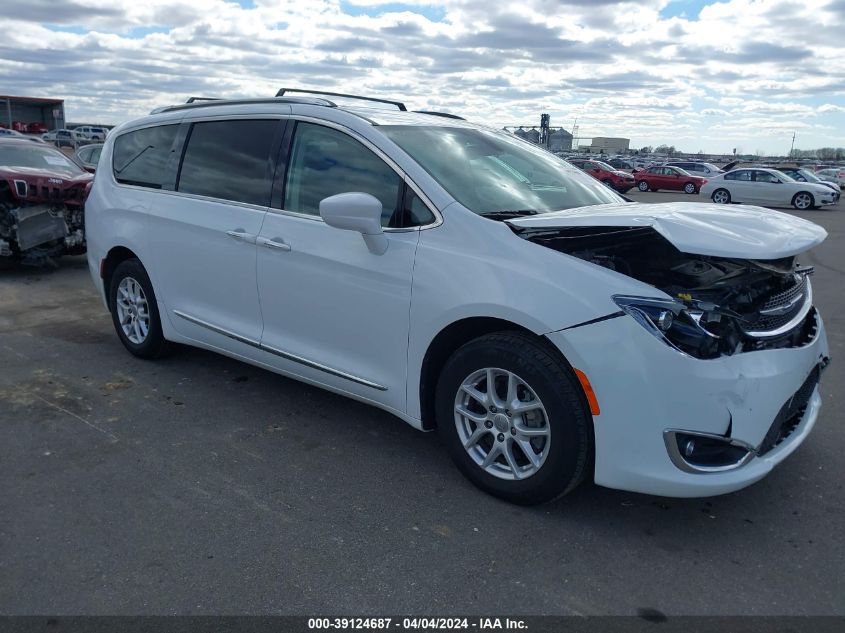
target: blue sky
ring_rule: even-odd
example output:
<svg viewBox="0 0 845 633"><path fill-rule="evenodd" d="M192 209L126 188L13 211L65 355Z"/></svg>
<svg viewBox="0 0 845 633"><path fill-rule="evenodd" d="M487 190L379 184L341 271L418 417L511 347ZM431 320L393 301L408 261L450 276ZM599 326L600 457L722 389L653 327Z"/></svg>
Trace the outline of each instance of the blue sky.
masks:
<svg viewBox="0 0 845 633"><path fill-rule="evenodd" d="M551 113L552 125L570 128L577 118L580 136L625 136L637 147L667 143L687 151L784 153L796 133L796 147L845 146L845 62L840 41L845 17L845 0L569 0L524 0L519 4L472 0L438 0L415 2L365 0L6 0L0 22L5 41L0 44L4 93L65 97L69 119L117 123L194 95L271 96L280 85L367 94L404 100L415 109L441 109L496 126L538 122L542 112Z"/></svg>

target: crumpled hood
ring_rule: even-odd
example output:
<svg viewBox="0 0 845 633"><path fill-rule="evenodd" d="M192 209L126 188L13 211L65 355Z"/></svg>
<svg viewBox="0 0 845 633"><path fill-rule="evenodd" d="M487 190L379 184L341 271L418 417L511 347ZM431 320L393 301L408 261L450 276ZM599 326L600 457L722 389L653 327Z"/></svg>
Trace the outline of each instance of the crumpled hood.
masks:
<svg viewBox="0 0 845 633"><path fill-rule="evenodd" d="M821 243L827 236L827 231L812 222L783 213L755 206L675 202L650 204L640 203L620 203L583 207L506 220L512 227L527 229L550 229L570 227L651 227L684 253L721 257L749 259L775 259L796 255Z"/></svg>

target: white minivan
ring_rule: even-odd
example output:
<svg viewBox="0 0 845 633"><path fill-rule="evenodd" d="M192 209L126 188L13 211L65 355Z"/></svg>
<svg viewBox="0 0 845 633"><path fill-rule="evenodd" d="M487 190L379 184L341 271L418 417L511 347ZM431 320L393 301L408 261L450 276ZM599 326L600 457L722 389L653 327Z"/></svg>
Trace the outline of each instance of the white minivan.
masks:
<svg viewBox="0 0 845 633"><path fill-rule="evenodd" d="M235 101L202 101L166 108L116 128L106 141L86 208L89 267L123 344L135 356L155 359L174 342L202 347L385 409L420 430L436 430L460 470L480 488L516 503L538 503L562 495L587 477L604 486L667 496L704 496L732 492L762 478L802 443L820 415L819 377L829 358L824 327L812 301L811 272L798 258L827 237L814 223L762 208L695 203L633 204L560 158L509 134L444 114L407 112L404 104L359 98L366 107L336 105L350 95L318 94Z"/></svg>

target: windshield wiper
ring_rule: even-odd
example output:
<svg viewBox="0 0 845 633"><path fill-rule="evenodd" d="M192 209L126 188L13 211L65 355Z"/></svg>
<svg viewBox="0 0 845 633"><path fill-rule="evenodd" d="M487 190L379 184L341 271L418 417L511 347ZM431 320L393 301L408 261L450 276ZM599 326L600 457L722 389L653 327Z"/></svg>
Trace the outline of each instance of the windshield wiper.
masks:
<svg viewBox="0 0 845 633"><path fill-rule="evenodd" d="M534 215L540 213L536 210L530 209L525 209L521 210L503 210L486 212L479 214L484 217L495 219L508 219L525 216Z"/></svg>

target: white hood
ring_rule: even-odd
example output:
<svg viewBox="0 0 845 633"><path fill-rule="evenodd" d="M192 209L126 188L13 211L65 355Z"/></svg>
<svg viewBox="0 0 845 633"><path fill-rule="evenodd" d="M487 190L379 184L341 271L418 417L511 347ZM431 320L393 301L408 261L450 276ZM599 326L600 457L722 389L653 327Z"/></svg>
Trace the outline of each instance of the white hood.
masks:
<svg viewBox="0 0 845 633"><path fill-rule="evenodd" d="M827 237L827 231L812 222L780 212L754 206L674 202L670 203L623 203L576 208L507 220L511 226L525 228L552 229L560 227L651 227L684 253L743 259L775 259L795 255L816 246Z"/></svg>

